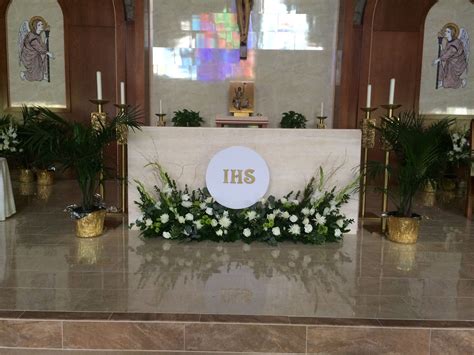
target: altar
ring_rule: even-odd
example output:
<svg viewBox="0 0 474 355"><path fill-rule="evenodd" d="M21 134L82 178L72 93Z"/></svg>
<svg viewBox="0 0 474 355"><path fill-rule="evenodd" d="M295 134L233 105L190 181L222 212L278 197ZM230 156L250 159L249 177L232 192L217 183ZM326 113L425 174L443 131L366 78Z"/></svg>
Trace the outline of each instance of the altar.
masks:
<svg viewBox="0 0 474 355"><path fill-rule="evenodd" d="M128 143L128 169L129 173L128 200L129 221L133 221L141 215L135 203L139 198L135 181L140 181L150 191L158 182L156 169L148 164L158 162L170 176L182 189L186 185L191 189L206 187L205 179L207 166L214 155L223 149L234 146L242 146L252 149L262 156L268 166L270 173L270 183L266 196L271 195L280 198L292 191L296 192L303 189L313 176L317 176L320 166L330 178L325 188L329 190L333 187L342 187L351 182L358 174L359 170L361 146L361 130L269 129L245 128L211 128L199 127L195 128L165 127L143 127L142 131L130 132ZM355 233L357 229L359 204L359 196L355 193L349 202L343 208L344 215L354 220L350 233Z"/></svg>

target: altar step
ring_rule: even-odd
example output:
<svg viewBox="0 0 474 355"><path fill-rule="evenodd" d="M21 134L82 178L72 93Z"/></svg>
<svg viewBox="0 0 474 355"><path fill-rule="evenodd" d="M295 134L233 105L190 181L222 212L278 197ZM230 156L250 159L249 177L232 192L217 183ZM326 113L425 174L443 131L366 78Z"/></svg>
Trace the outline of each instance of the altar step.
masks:
<svg viewBox="0 0 474 355"><path fill-rule="evenodd" d="M107 351L112 354L123 351L151 351L155 353L178 354L298 354L334 353L451 354L474 354L474 321L440 321L325 318L224 315L112 313L78 312L0 311L0 354L38 354L53 353L57 350L86 350Z"/></svg>

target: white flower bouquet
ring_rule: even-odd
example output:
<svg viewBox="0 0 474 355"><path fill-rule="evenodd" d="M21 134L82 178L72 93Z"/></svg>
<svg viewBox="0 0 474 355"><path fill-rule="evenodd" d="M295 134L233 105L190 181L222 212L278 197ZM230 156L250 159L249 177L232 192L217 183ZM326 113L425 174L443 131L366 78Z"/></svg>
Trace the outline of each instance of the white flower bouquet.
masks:
<svg viewBox="0 0 474 355"><path fill-rule="evenodd" d="M448 154L448 161L454 164L460 164L464 165L468 163L470 159L471 150L468 138L470 135L470 130L462 132L453 132L451 135L452 147Z"/></svg>
<svg viewBox="0 0 474 355"><path fill-rule="evenodd" d="M7 156L16 153L20 151L19 145L20 143L18 137L17 126L15 125L11 116L8 115L0 118L0 156Z"/></svg>
<svg viewBox="0 0 474 355"><path fill-rule="evenodd" d="M155 186L155 194L148 193L142 183L136 182L141 201L135 201L143 215L130 226L136 225L141 231L143 236L148 238L159 237L167 239L228 241L242 240L248 243L259 240L273 244L285 240L315 244L339 241L349 230L348 226L354 221L345 217L340 210L341 206L346 203L358 184L358 178L337 192L335 187L328 191L322 191L325 184L324 175L321 168L319 179L312 178L302 193L291 193L279 199L271 196L246 209L236 210L225 208L214 200L206 189L189 190L187 186L183 190L179 190L176 184L158 164L154 164L159 170L162 188Z"/></svg>

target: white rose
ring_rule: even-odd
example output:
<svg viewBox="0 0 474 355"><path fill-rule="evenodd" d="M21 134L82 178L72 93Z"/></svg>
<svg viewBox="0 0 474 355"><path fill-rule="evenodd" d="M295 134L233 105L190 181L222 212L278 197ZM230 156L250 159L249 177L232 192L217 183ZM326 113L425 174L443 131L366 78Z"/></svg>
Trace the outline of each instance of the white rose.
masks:
<svg viewBox="0 0 474 355"><path fill-rule="evenodd" d="M153 224L153 221L150 219L146 219L145 224L148 228L149 227Z"/></svg>
<svg viewBox="0 0 474 355"><path fill-rule="evenodd" d="M190 198L191 197L187 194L183 194L181 197L182 201L188 201Z"/></svg>
<svg viewBox="0 0 474 355"><path fill-rule="evenodd" d="M303 225L305 225L309 224L309 220L307 217L303 219L303 222L302 220Z"/></svg>
<svg viewBox="0 0 474 355"><path fill-rule="evenodd" d="M281 215L282 218L287 219L291 216L290 215L288 211L284 211L286 212L282 212Z"/></svg>
<svg viewBox="0 0 474 355"><path fill-rule="evenodd" d="M289 201L285 198L281 198L280 201L282 203L286 203Z"/></svg>
<svg viewBox="0 0 474 355"><path fill-rule="evenodd" d="M270 222L271 221L275 219L275 214L273 213L269 214L267 214L267 218Z"/></svg>
<svg viewBox="0 0 474 355"><path fill-rule="evenodd" d="M342 233L340 229L336 229L334 233L334 235L337 237L339 237L343 234Z"/></svg>
<svg viewBox="0 0 474 355"><path fill-rule="evenodd" d="M344 223L343 219L338 219L336 222L337 226L340 228L342 228Z"/></svg>
<svg viewBox="0 0 474 355"><path fill-rule="evenodd" d="M158 201L156 202L154 207L157 209L159 209L161 207L161 203L162 202Z"/></svg>
<svg viewBox="0 0 474 355"><path fill-rule="evenodd" d="M183 207L188 208L192 207L192 202L190 201L183 201L181 204Z"/></svg>
<svg viewBox="0 0 474 355"><path fill-rule="evenodd" d="M310 214L309 212L310 215L314 215L315 211L314 207L313 209L312 207L310 210Z"/></svg>
<svg viewBox="0 0 474 355"><path fill-rule="evenodd" d="M295 223L298 219L299 218L295 215L291 215L290 218L289 218L291 222Z"/></svg>
<svg viewBox="0 0 474 355"><path fill-rule="evenodd" d="M162 238L169 239L171 238L171 234L168 232L163 232L162 236L164 237Z"/></svg>
<svg viewBox="0 0 474 355"><path fill-rule="evenodd" d="M190 221L194 220L194 216L190 213L188 213L185 215L185 219L189 221Z"/></svg>
<svg viewBox="0 0 474 355"><path fill-rule="evenodd" d="M302 214L306 216L310 214L310 209L305 207L306 208L303 208L301 212L302 212Z"/></svg>
<svg viewBox="0 0 474 355"><path fill-rule="evenodd" d="M323 212L323 216L325 216L329 214L330 213L330 209L327 207L326 207Z"/></svg>
<svg viewBox="0 0 474 355"><path fill-rule="evenodd" d="M299 201L295 199L296 200L292 200L291 203L295 205L299 205Z"/></svg>
<svg viewBox="0 0 474 355"><path fill-rule="evenodd" d="M205 201L207 203L212 203L213 202L213 198L212 197L208 197Z"/></svg>
<svg viewBox="0 0 474 355"><path fill-rule="evenodd" d="M207 208L207 204L205 202L201 202L203 203L200 203L200 208L201 210L205 210Z"/></svg>
<svg viewBox="0 0 474 355"><path fill-rule="evenodd" d="M243 235L246 237L250 237L251 236L251 232L249 228L245 228L243 231Z"/></svg>
<svg viewBox="0 0 474 355"><path fill-rule="evenodd" d="M209 207L206 209L206 214L211 215L213 215L213 209Z"/></svg>
<svg viewBox="0 0 474 355"><path fill-rule="evenodd" d="M178 216L178 221L180 224L184 224L185 222L185 217L181 216Z"/></svg>
<svg viewBox="0 0 474 355"><path fill-rule="evenodd" d="M306 224L304 227L304 229L305 233L309 234L310 233L313 231L313 228L311 224Z"/></svg>
<svg viewBox="0 0 474 355"><path fill-rule="evenodd" d="M216 235L218 236L222 236L223 235L223 231L220 229L216 231Z"/></svg>
<svg viewBox="0 0 474 355"><path fill-rule="evenodd" d="M197 221L193 222L195 225L197 230L200 230L202 228L202 224L201 221Z"/></svg>
<svg viewBox="0 0 474 355"><path fill-rule="evenodd" d="M218 221L216 219L212 219L211 221L211 225L212 227L216 227L218 225Z"/></svg>
<svg viewBox="0 0 474 355"><path fill-rule="evenodd" d="M163 213L160 217L160 219L161 223L165 224L166 223L169 221L169 215L165 213L164 215Z"/></svg>
<svg viewBox="0 0 474 355"><path fill-rule="evenodd" d="M282 235L281 234L281 232L279 227L276 227L272 228L272 234L276 236Z"/></svg>

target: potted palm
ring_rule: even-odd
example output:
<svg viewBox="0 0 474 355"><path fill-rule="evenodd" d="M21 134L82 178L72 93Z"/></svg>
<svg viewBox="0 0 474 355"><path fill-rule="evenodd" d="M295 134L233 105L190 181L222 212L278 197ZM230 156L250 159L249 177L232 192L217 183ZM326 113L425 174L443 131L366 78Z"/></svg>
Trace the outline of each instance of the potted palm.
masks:
<svg viewBox="0 0 474 355"><path fill-rule="evenodd" d="M196 112L192 110L182 109L184 110L179 110L174 112L174 116L172 119L174 126L185 127L200 127L201 125L204 121L199 112Z"/></svg>
<svg viewBox="0 0 474 355"><path fill-rule="evenodd" d="M73 168L81 192L82 200L80 206L74 205L67 208L76 220L76 236L81 237L95 237L102 234L106 211L101 199L96 197L96 192L101 182L101 175L108 170L104 164L103 149L117 139L118 131L124 127L139 128L139 124L137 120L138 114L137 110L132 109L127 112L122 112L106 123L99 122L99 128L80 122L73 122L67 121L50 110L39 107L39 117L50 126L55 126L64 132L59 145L52 150L52 155L61 164L63 169ZM44 130L44 126L34 126L35 131L31 138L38 144L43 144L52 140L55 133Z"/></svg>
<svg viewBox="0 0 474 355"><path fill-rule="evenodd" d="M424 117L412 112L406 112L397 117L385 117L380 127L375 128L380 132L382 138L392 147L398 162L396 167L388 166L389 174L398 182L398 188L390 196L397 207L396 211L387 213L388 217L388 239L396 242L409 244L416 242L418 235L420 216L413 212L414 199L417 192L422 190L427 183L439 177L447 163L450 144L449 127L454 123L454 119L445 118L428 125L425 122ZM383 171L386 167L381 164L375 164L377 172Z"/></svg>

